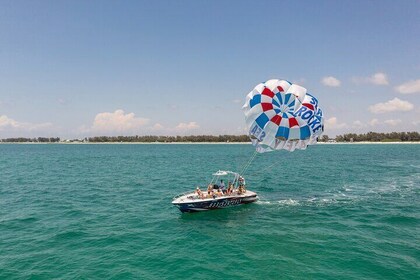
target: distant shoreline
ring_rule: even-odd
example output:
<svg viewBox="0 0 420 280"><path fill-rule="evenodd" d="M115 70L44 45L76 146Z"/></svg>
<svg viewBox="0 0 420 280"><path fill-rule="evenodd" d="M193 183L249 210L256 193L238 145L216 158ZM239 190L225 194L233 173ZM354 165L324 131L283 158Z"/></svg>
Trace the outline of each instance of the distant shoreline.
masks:
<svg viewBox="0 0 420 280"><path fill-rule="evenodd" d="M335 142L331 143L325 142L319 142L316 144L329 145L334 145L338 144L339 145L343 144L347 145L354 144L420 144L420 141L408 141L386 142L373 142L365 141L361 141L359 142Z"/></svg>
<svg viewBox="0 0 420 280"><path fill-rule="evenodd" d="M116 143L135 144L228 144L251 144L249 135L244 134L242 135L204 135L174 136L141 135L123 136L96 136L80 138L66 139L58 137L32 137L34 138L19 137L5 138L0 140L3 143L61 143L66 144L93 143L97 144L101 143L108 144ZM397 132L385 133L369 132L365 134L360 134L350 133L342 135L338 135L334 138L329 138L328 135L324 135L318 139L320 143L333 143L348 144L355 143L359 144L386 143L407 143L420 142L420 133L414 131L412 132Z"/></svg>
<svg viewBox="0 0 420 280"><path fill-rule="evenodd" d="M251 145L251 142L0 142L0 144L20 144L27 145L32 144L39 145L37 144L46 145L50 145L54 144L54 145L58 144L67 145L82 145L86 144L88 145L95 144L106 145L115 144L122 145L120 144L127 145L125 144L132 145L177 145L177 144L184 145L188 144L201 145ZM355 145L362 144L420 144L420 141L409 141L401 142L403 141L395 142L371 142L363 141L361 142L319 142L316 144L325 145L348 145L357 144Z"/></svg>
<svg viewBox="0 0 420 280"><path fill-rule="evenodd" d="M126 144L137 144L144 145L142 144L160 145L160 144L164 145L185 144L223 144L232 145L230 144L236 145L253 144L250 142L0 142L0 144L58 144L69 145L100 144L105 144L103 145L112 144L119 144L117 145Z"/></svg>

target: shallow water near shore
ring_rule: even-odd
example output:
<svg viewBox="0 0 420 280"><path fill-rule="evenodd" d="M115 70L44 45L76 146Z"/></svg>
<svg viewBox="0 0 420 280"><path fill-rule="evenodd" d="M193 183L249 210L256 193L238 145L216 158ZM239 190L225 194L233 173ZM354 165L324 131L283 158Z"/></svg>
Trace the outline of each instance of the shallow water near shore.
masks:
<svg viewBox="0 0 420 280"><path fill-rule="evenodd" d="M59 145L24 145L9 144L0 146L0 279L180 279L257 279L420 279L419 235L420 215L420 145L315 145L303 151L258 154L245 175L249 189L259 193L260 201L253 204L194 214L181 214L171 203L172 196L192 189L198 185L205 186L214 171L221 169L237 171L248 161L254 151L252 145Z"/></svg>

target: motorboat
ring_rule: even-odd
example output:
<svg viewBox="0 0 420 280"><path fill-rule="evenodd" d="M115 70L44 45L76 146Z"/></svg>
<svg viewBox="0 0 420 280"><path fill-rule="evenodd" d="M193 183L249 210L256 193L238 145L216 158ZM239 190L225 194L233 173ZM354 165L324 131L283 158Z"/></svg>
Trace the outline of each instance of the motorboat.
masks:
<svg viewBox="0 0 420 280"><path fill-rule="evenodd" d="M179 194L173 198L172 204L179 208L180 212L197 212L229 207L238 205L251 203L258 200L258 196L256 193L246 189L245 179L238 173L229 171L220 170L212 174L213 178L206 190L201 190L198 186L195 191ZM223 182L230 179L227 189Z"/></svg>

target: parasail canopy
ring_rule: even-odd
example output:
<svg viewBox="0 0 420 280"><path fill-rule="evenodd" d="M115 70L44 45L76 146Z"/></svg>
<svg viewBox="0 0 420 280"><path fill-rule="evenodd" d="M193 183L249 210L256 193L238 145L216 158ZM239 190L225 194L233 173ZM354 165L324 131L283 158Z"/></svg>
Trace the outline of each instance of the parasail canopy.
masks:
<svg viewBox="0 0 420 280"><path fill-rule="evenodd" d="M318 101L313 95L309 94L305 88L285 80L272 79L257 85L247 96L243 108L246 118L246 123L250 138L257 151L261 153L276 150L284 149L290 151L297 149L306 149L307 146L316 143L318 138L324 130L322 110L318 106Z"/></svg>

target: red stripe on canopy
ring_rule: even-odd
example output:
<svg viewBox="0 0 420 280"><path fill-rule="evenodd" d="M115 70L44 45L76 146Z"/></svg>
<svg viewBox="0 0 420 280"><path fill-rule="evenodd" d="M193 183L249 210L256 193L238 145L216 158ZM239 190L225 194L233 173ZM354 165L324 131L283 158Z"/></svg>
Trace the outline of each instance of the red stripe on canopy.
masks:
<svg viewBox="0 0 420 280"><path fill-rule="evenodd" d="M271 109L273 109L273 105L270 103L261 103L263 111L273 110Z"/></svg>
<svg viewBox="0 0 420 280"><path fill-rule="evenodd" d="M314 106L312 104L308 103L303 103L302 105L312 110L313 111L314 110Z"/></svg>
<svg viewBox="0 0 420 280"><path fill-rule="evenodd" d="M270 90L268 88L264 88L264 91L263 89L262 94L268 96L272 98L274 97L274 93Z"/></svg>
<svg viewBox="0 0 420 280"><path fill-rule="evenodd" d="M282 119L279 115L275 115L271 120L272 122L278 125L280 125L280 123Z"/></svg>
<svg viewBox="0 0 420 280"><path fill-rule="evenodd" d="M289 126L290 128L294 126L299 126L298 122L297 122L296 118L289 118Z"/></svg>

